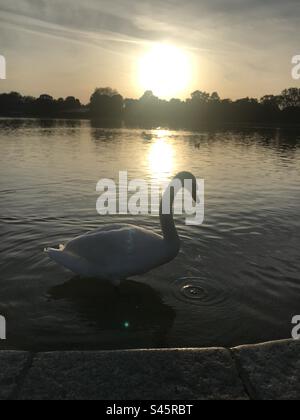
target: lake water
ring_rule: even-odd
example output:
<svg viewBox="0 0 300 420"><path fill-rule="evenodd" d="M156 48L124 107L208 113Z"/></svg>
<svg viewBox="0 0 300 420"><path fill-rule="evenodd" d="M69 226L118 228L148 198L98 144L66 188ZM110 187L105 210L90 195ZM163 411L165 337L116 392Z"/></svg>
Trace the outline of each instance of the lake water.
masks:
<svg viewBox="0 0 300 420"><path fill-rule="evenodd" d="M300 131L260 128L195 132L154 130L144 137L142 130L93 128L88 121L0 120L0 312L7 320L7 340L0 343L0 348L43 350L74 349L115 349L161 347L230 346L291 337L292 317L300 313L300 218ZM141 178L158 183L171 177L181 170L189 170L206 182L205 224L196 227L186 226L183 217L177 217L177 225L183 243L181 252L176 260L145 275L124 282L118 295L110 286L96 280L78 278L49 260L43 252L44 247L57 245L107 223L131 223L160 232L158 216L99 216L96 212L96 185L100 178L117 178L119 170L128 170L130 178ZM187 292L186 286L194 286L202 292L197 296Z"/></svg>

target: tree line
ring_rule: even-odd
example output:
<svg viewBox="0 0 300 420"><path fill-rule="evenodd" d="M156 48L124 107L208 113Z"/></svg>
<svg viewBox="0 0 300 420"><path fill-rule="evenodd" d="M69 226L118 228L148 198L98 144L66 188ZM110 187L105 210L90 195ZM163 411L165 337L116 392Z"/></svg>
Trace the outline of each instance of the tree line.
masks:
<svg viewBox="0 0 300 420"><path fill-rule="evenodd" d="M285 89L280 95L266 95L259 100L249 97L236 100L221 99L217 92L210 94L199 90L192 93L190 97L184 101L179 99L163 100L157 97L150 91L145 92L140 99L124 99L116 90L109 88L97 88L91 96L89 104L83 105L78 98L72 97L55 99L48 94L44 94L37 98L22 95L16 92L0 94L0 115L10 117L72 118L89 118L96 121L111 123L119 122L134 126L158 126L167 125L173 127L194 127L206 124L246 123L299 124L300 120L300 89L296 88Z"/></svg>

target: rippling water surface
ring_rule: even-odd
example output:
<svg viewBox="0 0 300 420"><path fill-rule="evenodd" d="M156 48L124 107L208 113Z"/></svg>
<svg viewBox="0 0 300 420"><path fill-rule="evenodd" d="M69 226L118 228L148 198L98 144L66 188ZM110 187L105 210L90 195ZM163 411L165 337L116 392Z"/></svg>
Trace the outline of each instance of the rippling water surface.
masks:
<svg viewBox="0 0 300 420"><path fill-rule="evenodd" d="M191 132L179 132L155 130L144 135L141 130L102 129L91 126L89 122L70 121L0 120L0 313L7 318L8 341L0 343L1 348L44 350L63 349L110 349L150 347L229 346L290 337L292 316L300 313L300 218L300 132L295 130L261 129ZM128 170L130 178L142 178L155 183L167 180L181 170L189 170L206 182L205 224L198 227L185 226L183 217L178 217L177 224L183 243L179 257L170 264L123 283L119 295L109 286L98 281L80 279L51 262L42 251L45 246L53 246L107 223L126 222L160 231L158 216L99 217L96 212L96 184L100 178L117 178L119 170Z"/></svg>

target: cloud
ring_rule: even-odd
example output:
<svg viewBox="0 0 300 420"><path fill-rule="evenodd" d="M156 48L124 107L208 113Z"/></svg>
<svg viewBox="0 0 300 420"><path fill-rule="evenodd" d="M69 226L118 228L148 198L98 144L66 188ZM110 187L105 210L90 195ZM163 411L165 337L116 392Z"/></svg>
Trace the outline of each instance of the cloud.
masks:
<svg viewBox="0 0 300 420"><path fill-rule="evenodd" d="M141 42L138 38L130 37L125 35L103 30L98 32L86 31L43 21L34 18L26 17L25 16L8 12L1 12L0 21L5 25L13 27L18 27L29 32L38 33L51 36L52 37L62 38L71 41L76 41L90 44L101 45L101 43L109 42L114 43L137 44Z"/></svg>
<svg viewBox="0 0 300 420"><path fill-rule="evenodd" d="M133 30L129 22L120 17L108 15L99 11L97 13L90 7L79 7L79 2L74 1L72 4L67 0L60 3L52 0L50 8L43 0L37 2L34 0L15 0L4 7L0 4L0 21L3 25L16 27L20 30L51 37L62 38L68 41L94 45L101 47L114 49L114 44L137 44L142 42L144 37L141 31Z"/></svg>
<svg viewBox="0 0 300 420"><path fill-rule="evenodd" d="M49 24L65 28L66 31L76 31L80 34L114 34L114 41L124 41L124 39L136 41L155 41L162 38L170 38L194 47L200 47L209 49L222 49L233 48L238 44L252 45L257 39L257 34L264 39L276 42L281 37L285 40L288 31L296 30L299 19L299 0L293 0L229 0L173 0L87 0L83 2L78 0L23 0L11 0L5 4L0 0L0 16L5 12L24 17L27 27L31 23L36 31L37 26L30 18L45 23L44 27L46 32ZM220 47L218 48L216 36L220 34ZM43 26L39 24L39 30L43 30Z"/></svg>

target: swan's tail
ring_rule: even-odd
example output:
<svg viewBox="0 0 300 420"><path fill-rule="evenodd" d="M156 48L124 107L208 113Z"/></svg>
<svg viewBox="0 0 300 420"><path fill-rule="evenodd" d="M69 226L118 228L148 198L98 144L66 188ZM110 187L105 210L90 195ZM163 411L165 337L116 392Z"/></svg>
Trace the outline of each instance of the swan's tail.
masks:
<svg viewBox="0 0 300 420"><path fill-rule="evenodd" d="M88 268L85 264L85 260L82 259L78 256L67 251L63 245L60 245L58 249L52 248L46 248L44 251L50 258L58 264L63 266L68 269L77 274L88 275Z"/></svg>
<svg viewBox="0 0 300 420"><path fill-rule="evenodd" d="M64 259L63 250L64 252L65 246L60 244L58 249L52 248L45 248L44 251L50 258L60 264L62 264L62 260Z"/></svg>

